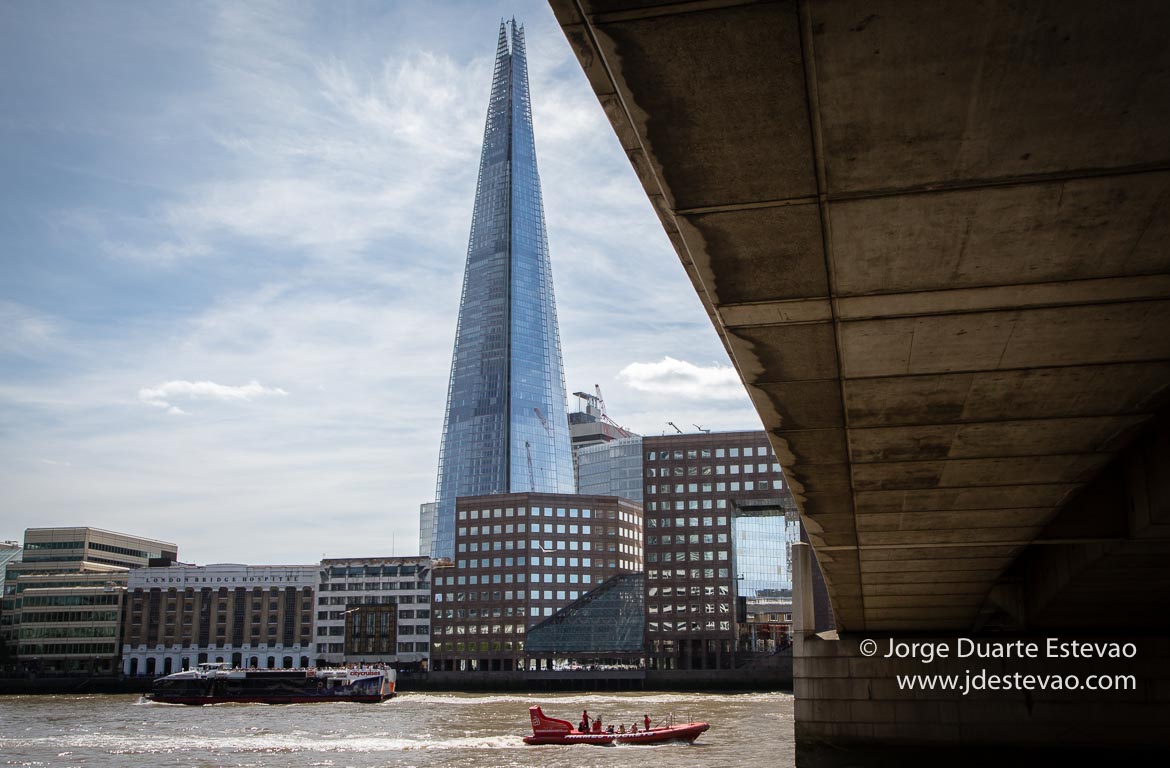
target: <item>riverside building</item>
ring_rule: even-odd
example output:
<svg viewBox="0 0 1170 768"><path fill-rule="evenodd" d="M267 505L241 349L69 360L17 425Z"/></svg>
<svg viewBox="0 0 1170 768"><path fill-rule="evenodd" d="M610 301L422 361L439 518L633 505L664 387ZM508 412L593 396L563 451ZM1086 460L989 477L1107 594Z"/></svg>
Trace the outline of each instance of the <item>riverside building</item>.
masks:
<svg viewBox="0 0 1170 768"><path fill-rule="evenodd" d="M437 481L433 557L448 558L455 556L456 498L518 492L571 493L574 489L563 370L539 176L536 163L523 27L512 21L500 25L453 355Z"/></svg>
<svg viewBox="0 0 1170 768"><path fill-rule="evenodd" d="M172 562L177 556L176 544L88 527L27 528L21 561L8 563L4 585L3 614L0 618L0 633L15 653L18 666L41 673L112 674L118 670L119 636L123 598L129 574L153 562Z"/></svg>
<svg viewBox="0 0 1170 768"><path fill-rule="evenodd" d="M458 499L454 567L436 570L432 592L433 609L432 668L436 671L510 672L538 666L539 660L525 658L525 636L528 629L615 576L642 571L642 509L638 503L612 496L521 493L462 498Z"/></svg>
<svg viewBox="0 0 1170 768"><path fill-rule="evenodd" d="M778 569L785 564L783 522L792 504L780 467L763 431L667 435L643 438L644 461L645 579L646 641L650 669L732 669L743 644L738 624L746 622L746 594L741 594L741 577L748 578L741 568L735 545L736 518L776 518L781 522L759 540L744 543L767 552ZM758 571L761 559L754 555L741 563ZM742 530L764 533L766 527L747 525ZM786 581L782 573L776 573L776 589ZM760 587L753 581L753 594Z"/></svg>
<svg viewBox="0 0 1170 768"><path fill-rule="evenodd" d="M325 559L321 561L318 571L319 580L316 613L316 639L315 656L318 665L336 665L348 663L385 663L400 669L427 670L429 662L431 615L431 560L426 556Z"/></svg>
<svg viewBox="0 0 1170 768"><path fill-rule="evenodd" d="M125 675L165 675L206 662L226 662L238 667L267 668L309 667L312 653L313 599L319 570L313 565L264 565L214 564L205 566L175 565L140 569L129 573L123 616L122 669Z"/></svg>

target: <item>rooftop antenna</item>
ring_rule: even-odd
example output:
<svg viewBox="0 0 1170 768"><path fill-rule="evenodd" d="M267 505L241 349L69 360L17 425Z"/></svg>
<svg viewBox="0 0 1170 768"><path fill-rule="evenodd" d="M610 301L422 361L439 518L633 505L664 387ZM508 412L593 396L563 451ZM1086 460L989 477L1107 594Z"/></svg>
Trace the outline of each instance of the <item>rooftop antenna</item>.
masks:
<svg viewBox="0 0 1170 768"><path fill-rule="evenodd" d="M693 424L699 431L708 434L712 431L711 430L707 428L705 428L697 424Z"/></svg>
<svg viewBox="0 0 1170 768"><path fill-rule="evenodd" d="M682 430L673 422L668 420L667 424L673 428L674 428L677 433L679 434L683 434Z"/></svg>

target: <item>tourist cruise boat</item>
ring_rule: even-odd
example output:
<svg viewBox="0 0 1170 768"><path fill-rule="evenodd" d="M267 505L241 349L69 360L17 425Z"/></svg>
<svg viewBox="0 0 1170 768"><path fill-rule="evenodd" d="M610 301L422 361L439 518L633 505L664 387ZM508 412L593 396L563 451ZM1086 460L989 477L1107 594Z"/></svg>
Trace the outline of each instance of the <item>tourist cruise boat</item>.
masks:
<svg viewBox="0 0 1170 768"><path fill-rule="evenodd" d="M254 703L281 704L343 701L377 703L395 696L395 672L391 669L362 667L306 669L240 669L221 662L200 664L194 669L180 672L156 679L149 699L161 703L195 705L229 703Z"/></svg>

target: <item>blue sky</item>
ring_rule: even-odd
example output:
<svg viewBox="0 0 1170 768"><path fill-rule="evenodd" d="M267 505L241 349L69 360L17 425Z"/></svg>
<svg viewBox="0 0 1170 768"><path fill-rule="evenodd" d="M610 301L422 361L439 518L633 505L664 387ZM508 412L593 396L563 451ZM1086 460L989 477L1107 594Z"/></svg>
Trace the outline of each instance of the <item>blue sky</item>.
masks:
<svg viewBox="0 0 1170 768"><path fill-rule="evenodd" d="M759 421L554 18L544 3L338 2L69 2L10 0L0 4L0 539L16 539L31 525L91 525L175 541L186 561L276 563L417 551L417 505L432 499L451 352L498 22L514 15L526 28L539 168L542 178L567 382L570 392L601 384L612 417L637 432L660 434L668 421L717 429L758 429Z"/></svg>

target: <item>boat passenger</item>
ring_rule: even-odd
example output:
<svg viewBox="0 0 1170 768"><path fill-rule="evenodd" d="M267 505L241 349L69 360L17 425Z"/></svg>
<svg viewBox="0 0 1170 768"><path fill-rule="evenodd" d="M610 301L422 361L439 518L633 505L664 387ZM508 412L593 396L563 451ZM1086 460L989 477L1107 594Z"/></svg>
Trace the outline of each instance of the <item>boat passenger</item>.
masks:
<svg viewBox="0 0 1170 768"><path fill-rule="evenodd" d="M600 716L593 720L592 725L592 733L600 733L602 730L602 722Z"/></svg>
<svg viewBox="0 0 1170 768"><path fill-rule="evenodd" d="M644 722L645 730L649 731L651 728L651 720L648 714L644 715Z"/></svg>
<svg viewBox="0 0 1170 768"><path fill-rule="evenodd" d="M606 731L609 735L614 733L614 727L611 723L608 727L607 725Z"/></svg>
<svg viewBox="0 0 1170 768"><path fill-rule="evenodd" d="M621 723L619 729L619 733L623 733L622 734L626 733L626 727L624 723Z"/></svg>

